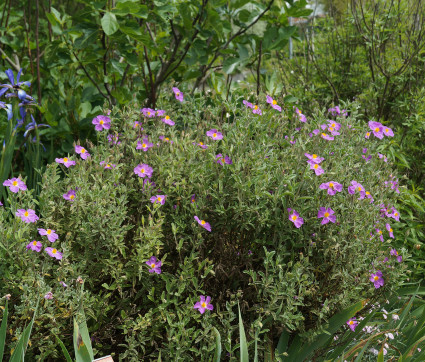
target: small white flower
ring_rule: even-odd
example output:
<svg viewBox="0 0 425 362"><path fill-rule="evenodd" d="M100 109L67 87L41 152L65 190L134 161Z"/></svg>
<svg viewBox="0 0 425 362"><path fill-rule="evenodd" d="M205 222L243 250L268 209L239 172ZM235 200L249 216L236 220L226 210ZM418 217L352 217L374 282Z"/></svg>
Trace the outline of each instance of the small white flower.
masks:
<svg viewBox="0 0 425 362"><path fill-rule="evenodd" d="M394 339L394 335L391 333L385 333L385 336L390 339L393 340Z"/></svg>
<svg viewBox="0 0 425 362"><path fill-rule="evenodd" d="M398 314L393 314L392 316L393 320L399 320L399 318Z"/></svg>
<svg viewBox="0 0 425 362"><path fill-rule="evenodd" d="M379 351L377 349L373 348L371 348L370 351L371 352L376 355L378 355Z"/></svg>

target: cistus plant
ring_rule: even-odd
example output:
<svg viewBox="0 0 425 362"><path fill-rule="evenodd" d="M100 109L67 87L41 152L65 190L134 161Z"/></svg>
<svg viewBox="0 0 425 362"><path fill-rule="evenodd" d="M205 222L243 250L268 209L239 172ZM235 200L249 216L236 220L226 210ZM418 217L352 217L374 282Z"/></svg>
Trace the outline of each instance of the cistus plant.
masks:
<svg viewBox="0 0 425 362"><path fill-rule="evenodd" d="M30 191L10 192L10 207L0 210L1 230L8 240L0 252L7 261L0 293L10 293L16 306L12 330L19 334L19 320L26 317L26 301L34 299L35 288L53 292L54 300L47 300L39 317L45 324L34 324L35 334L45 333L47 328L59 336L71 328L71 317L82 299L77 291L79 277L85 281L84 304L95 354L100 350L126 360L162 359L167 360L212 360L217 332L225 339L223 355L228 353L233 361L239 355L238 334L235 329L236 307L238 300L247 326L248 344L254 335L275 345L283 330L308 340L322 331L330 317L360 300L375 301L392 292L406 277L407 250L398 248L402 261L398 262L387 223L396 235L399 231L395 226L404 215L399 213L398 198L406 191L395 182L393 167L378 150L387 140L384 125L360 123L357 104L346 105L347 110L333 116L326 109L307 115L277 98L281 111L267 104L266 94L256 100L233 97L224 103L214 98L184 96L183 100L175 99L170 88L158 102L159 109L148 109L132 104L122 110L114 108L92 120L98 131L98 145L76 144L74 153L61 155L43 174L36 221L27 224L15 215L18 209L34 209ZM54 338L41 340L32 349L33 355L56 355ZM25 249L29 241L41 241L44 249L39 252ZM259 344L259 360L268 352ZM81 158L81 146L89 153L90 157ZM48 239L48 229L56 234L58 239ZM162 121L166 115L175 125Z"/></svg>

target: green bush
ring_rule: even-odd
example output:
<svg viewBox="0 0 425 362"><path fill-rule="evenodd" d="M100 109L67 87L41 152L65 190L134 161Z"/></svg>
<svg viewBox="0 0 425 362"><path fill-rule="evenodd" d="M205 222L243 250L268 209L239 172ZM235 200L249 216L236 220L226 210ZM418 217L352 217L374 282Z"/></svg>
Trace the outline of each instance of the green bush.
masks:
<svg viewBox="0 0 425 362"><path fill-rule="evenodd" d="M384 183L394 174L390 164L377 157L377 149L384 141L373 138L365 139L366 128L358 122L357 104L350 105L348 118L338 117L342 129L332 142L312 133L327 121L323 110L307 117L307 123L301 123L291 107L284 105L282 114L262 103L262 116L242 106L242 97L221 104L214 98L194 98L178 103L165 93L158 103L177 124L173 127L163 124L161 117L145 118L135 104L123 110L112 109L111 130L98 132L99 145L83 145L92 155L84 161L76 154L62 156L77 161L70 169L56 163L49 165L43 177L39 200L35 202L28 191L10 195L11 209L0 210L0 228L4 242L0 255L3 260L0 292L12 294L11 302L15 307L10 323L13 335L18 335L38 296L52 291L54 300L44 300L34 324L32 354L60 357L52 332L60 336L70 334L72 317L79 305L84 305L94 349L104 354L115 353L125 360L159 359L159 352L164 360L211 360L215 349L215 326L224 340L224 352L235 358L238 348L235 304L240 301L245 323L255 326L248 334L276 341L283 329L308 336L317 333L336 312L363 298L375 299L397 287L405 277L405 266L390 255L391 242L385 228L386 223L394 220L381 217L381 205L397 207L398 194ZM60 235L55 245L64 258L60 261L24 248L30 240L38 239L45 246L50 243L37 233L37 228L52 228ZM13 215L18 208L35 208L41 219L35 224L26 224ZM211 296L214 310L201 315L193 308L200 295ZM324 174L317 176L308 164L305 152L323 157ZM375 200L348 194L347 188L353 180L360 182ZM145 163L153 168L152 185L135 174L134 167ZM335 210L336 222L323 225L317 216L320 206ZM341 183L344 189L332 196L318 186L331 180ZM153 255L162 261L162 274L150 273L146 262ZM384 287L376 290L368 278L377 269L383 271ZM289 208L297 211L305 221L299 229L289 220ZM135 148L146 134L154 145L145 152ZM212 140L205 133L214 128L223 134L223 140ZM150 197L166 194L165 205L153 204ZM217 164L217 154L230 157L232 164ZM195 216L210 223L212 231L208 231L194 220ZM73 188L77 196L71 202L62 196ZM117 166L106 170L101 161ZM376 229L384 230L382 243ZM201 141L209 148L200 148ZM372 155L368 162L363 158Z"/></svg>

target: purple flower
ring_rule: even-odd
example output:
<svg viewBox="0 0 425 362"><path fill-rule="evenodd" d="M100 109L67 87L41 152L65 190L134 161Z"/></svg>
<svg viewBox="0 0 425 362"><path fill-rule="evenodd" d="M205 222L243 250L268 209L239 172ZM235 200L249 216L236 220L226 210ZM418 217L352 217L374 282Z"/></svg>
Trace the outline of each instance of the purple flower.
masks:
<svg viewBox="0 0 425 362"><path fill-rule="evenodd" d="M164 115L165 115L166 111L164 110L156 110L156 116L161 117Z"/></svg>
<svg viewBox="0 0 425 362"><path fill-rule="evenodd" d="M164 142L166 142L172 144L173 144L173 141L169 139L169 138L162 135L158 137L160 138L159 139Z"/></svg>
<svg viewBox="0 0 425 362"><path fill-rule="evenodd" d="M374 201L373 197L368 190L367 192L366 190L365 195L369 200L370 198L370 203L373 203Z"/></svg>
<svg viewBox="0 0 425 362"><path fill-rule="evenodd" d="M141 109L141 111L145 117L146 117L150 118L155 117L155 111L153 109L149 108L145 108Z"/></svg>
<svg viewBox="0 0 425 362"><path fill-rule="evenodd" d="M201 220L197 217L199 216L194 216L194 218L198 223L201 226L208 231L211 232L211 227L209 223L203 220Z"/></svg>
<svg viewBox="0 0 425 362"><path fill-rule="evenodd" d="M334 140L334 137L331 136L325 133L321 133L321 137L326 140L330 141Z"/></svg>
<svg viewBox="0 0 425 362"><path fill-rule="evenodd" d="M328 127L328 131L330 132L332 136L340 135L340 134L336 129L332 127Z"/></svg>
<svg viewBox="0 0 425 362"><path fill-rule="evenodd" d="M372 132L377 138L381 139L384 137L383 132L383 126L381 123L373 121L369 121L368 126L369 124L369 128L373 131Z"/></svg>
<svg viewBox="0 0 425 362"><path fill-rule="evenodd" d="M395 251L397 250L392 248L390 251L390 255L396 256L397 258L397 260L399 263L402 262L402 256L397 252L399 251Z"/></svg>
<svg viewBox="0 0 425 362"><path fill-rule="evenodd" d="M358 323L358 320L357 322L355 317L353 318L351 318L346 322L350 329L354 332L356 327L357 327Z"/></svg>
<svg viewBox="0 0 425 362"><path fill-rule="evenodd" d="M334 215L334 211L330 208L320 207L318 213L318 218L323 218L322 222L321 223L322 225L327 224L330 220L330 222L335 223L336 221L336 216Z"/></svg>
<svg viewBox="0 0 425 362"><path fill-rule="evenodd" d="M394 135L394 134L391 128L383 126L383 134L386 136L393 137Z"/></svg>
<svg viewBox="0 0 425 362"><path fill-rule="evenodd" d="M204 313L206 309L211 310L213 310L213 306L211 303L210 305L211 297L209 296L208 295L206 299L205 296L201 295L200 297L200 301L196 302L194 306L194 309L198 309L201 314L203 314Z"/></svg>
<svg viewBox="0 0 425 362"><path fill-rule="evenodd" d="M296 210L292 210L291 208L288 208L289 216L289 220L294 223L294 224L296 228L300 228L304 223L304 221L303 219Z"/></svg>
<svg viewBox="0 0 425 362"><path fill-rule="evenodd" d="M38 241L35 240L31 242L26 246L26 249L30 249L37 252L40 252L42 248L42 243Z"/></svg>
<svg viewBox="0 0 425 362"><path fill-rule="evenodd" d="M389 233L389 235L392 239L393 237L394 239L393 230L388 222L387 224L386 222L386 228Z"/></svg>
<svg viewBox="0 0 425 362"><path fill-rule="evenodd" d="M23 181L18 178L11 178L13 179L9 179L3 182L3 186L5 186L9 187L10 191L14 193L16 193L20 190L24 190L23 191L27 190L27 187Z"/></svg>
<svg viewBox="0 0 425 362"><path fill-rule="evenodd" d="M312 133L315 135L318 135L320 132L320 130L318 129L314 129Z"/></svg>
<svg viewBox="0 0 425 362"><path fill-rule="evenodd" d="M133 127L134 128L140 128L138 129L143 130L142 124L138 121L135 121Z"/></svg>
<svg viewBox="0 0 425 362"><path fill-rule="evenodd" d="M365 159L366 162L369 162L372 157L372 155L370 155L367 157L364 155L362 155L362 158Z"/></svg>
<svg viewBox="0 0 425 362"><path fill-rule="evenodd" d="M111 123L111 119L108 117L103 115L99 115L92 120L92 124L96 125L95 126L95 130L97 131L101 131L104 129L110 129Z"/></svg>
<svg viewBox="0 0 425 362"><path fill-rule="evenodd" d="M39 218L35 213L35 211L31 209L26 210L24 209L18 209L15 214L18 218L19 216L23 222L28 223L35 223Z"/></svg>
<svg viewBox="0 0 425 362"><path fill-rule="evenodd" d="M114 145L118 145L122 143L119 140L119 135L115 134L109 134L107 137L108 142L114 144Z"/></svg>
<svg viewBox="0 0 425 362"><path fill-rule="evenodd" d="M374 283L375 288L377 289L384 285L384 281L382 272L379 269L375 274L371 274L369 280Z"/></svg>
<svg viewBox="0 0 425 362"><path fill-rule="evenodd" d="M365 198L365 190L363 186L359 183L358 182L353 180L352 182L351 180L351 186L348 187L348 192L353 195L357 190L360 194L360 196L359 200L361 200Z"/></svg>
<svg viewBox="0 0 425 362"><path fill-rule="evenodd" d="M307 121L306 118L307 117L303 114L302 114L301 110L300 110L296 107L294 106L295 111L299 118L299 122L300 121L304 123Z"/></svg>
<svg viewBox="0 0 425 362"><path fill-rule="evenodd" d="M168 125L173 126L175 125L175 122L171 120L169 116L167 114L165 117L161 119L161 121Z"/></svg>
<svg viewBox="0 0 425 362"><path fill-rule="evenodd" d="M376 230L375 228L377 234L379 235L381 243L382 242L384 242L384 239L382 234L383 234L381 230L376 228Z"/></svg>
<svg viewBox="0 0 425 362"><path fill-rule="evenodd" d="M392 218L396 220L397 221L401 220L400 219L400 215L398 211L393 207L391 209L391 214L390 212L387 216Z"/></svg>
<svg viewBox="0 0 425 362"><path fill-rule="evenodd" d="M149 142L147 138L143 140L143 143L139 140L137 144L136 149L141 149L145 152L147 152L149 148L153 147L154 145L154 144Z"/></svg>
<svg viewBox="0 0 425 362"><path fill-rule="evenodd" d="M104 169L111 169L116 167L116 165L114 164L104 162L106 161L102 161L98 164L102 165L106 165L104 167Z"/></svg>
<svg viewBox="0 0 425 362"><path fill-rule="evenodd" d="M243 100L243 104L248 108L252 108L251 109L253 108L253 104L245 100Z"/></svg>
<svg viewBox="0 0 425 362"><path fill-rule="evenodd" d="M71 189L65 194L63 194L63 198L66 200L73 201L75 198L76 194L75 190Z"/></svg>
<svg viewBox="0 0 425 362"><path fill-rule="evenodd" d="M181 102L183 101L183 94L177 87L173 87L172 89L174 93L176 99Z"/></svg>
<svg viewBox="0 0 425 362"><path fill-rule="evenodd" d="M208 147L206 144L205 146L203 142L201 142L197 143L197 144L194 142L191 144L196 145L197 145L203 149L207 149Z"/></svg>
<svg viewBox="0 0 425 362"><path fill-rule="evenodd" d="M221 154L216 155L216 162L220 164L221 165L228 164L232 164L232 160L227 156L228 155L224 156L220 153Z"/></svg>
<svg viewBox="0 0 425 362"><path fill-rule="evenodd" d="M49 300L53 299L53 294L50 290L44 297L44 298Z"/></svg>
<svg viewBox="0 0 425 362"><path fill-rule="evenodd" d="M330 130L332 127L332 132L333 130L335 131L339 131L341 128L341 123L336 122L331 120L328 120L328 125Z"/></svg>
<svg viewBox="0 0 425 362"><path fill-rule="evenodd" d="M316 175L320 175L324 173L324 171L320 164L316 163L313 161L310 160L306 162L310 165L310 170L314 170Z"/></svg>
<svg viewBox="0 0 425 362"><path fill-rule="evenodd" d="M90 155L84 147L77 145L75 147L75 152L79 154L80 154L81 158L85 160L89 157L90 157Z"/></svg>
<svg viewBox="0 0 425 362"><path fill-rule="evenodd" d="M151 178L153 171L152 167L146 164L140 164L134 168L134 173L140 177L144 178L145 177Z"/></svg>
<svg viewBox="0 0 425 362"><path fill-rule="evenodd" d="M69 286L63 281L60 281L60 284L65 288Z"/></svg>
<svg viewBox="0 0 425 362"><path fill-rule="evenodd" d="M152 196L150 199L150 200L153 204L157 203L158 204L164 205L166 197L166 195L155 195L157 196Z"/></svg>
<svg viewBox="0 0 425 362"><path fill-rule="evenodd" d="M317 164L321 163L324 159L323 157L319 157L318 155L314 154L311 155L307 153L303 154L311 161L314 163L318 163Z"/></svg>
<svg viewBox="0 0 425 362"><path fill-rule="evenodd" d="M56 249L51 247L49 247L45 248L45 250L48 254L48 255L57 259L57 260L61 260L63 256L63 254Z"/></svg>
<svg viewBox="0 0 425 362"><path fill-rule="evenodd" d="M76 164L76 162L71 160L66 157L64 158L57 158L54 160L58 163L64 164L67 168Z"/></svg>
<svg viewBox="0 0 425 362"><path fill-rule="evenodd" d="M223 136L221 132L219 132L215 129L212 129L208 131L207 130L206 134L209 138L210 137L214 140L219 140L223 139Z"/></svg>
<svg viewBox="0 0 425 362"><path fill-rule="evenodd" d="M386 161L387 163L387 157L384 155L380 153L378 153L378 158L382 159L383 157L385 163Z"/></svg>
<svg viewBox="0 0 425 362"><path fill-rule="evenodd" d="M335 195L337 191L338 192L341 192L343 187L342 184L338 184L340 183L333 181L329 181L331 182L323 183L318 187L321 189L325 190L327 189L329 195Z"/></svg>
<svg viewBox="0 0 425 362"><path fill-rule="evenodd" d="M280 112L281 112L281 108L278 104L277 106L277 101L273 99L268 95L266 97L267 104L268 102L271 106L273 108L279 111Z"/></svg>
<svg viewBox="0 0 425 362"><path fill-rule="evenodd" d="M257 105L253 105L252 109L252 113L260 115L262 115L262 111L261 110Z"/></svg>
<svg viewBox="0 0 425 362"><path fill-rule="evenodd" d="M150 273L154 273L161 274L161 268L162 262L159 260L154 256L153 256L145 263L150 267L149 272Z"/></svg>
<svg viewBox="0 0 425 362"><path fill-rule="evenodd" d="M194 194L191 196L191 200L190 200L192 204L196 202L196 194Z"/></svg>
<svg viewBox="0 0 425 362"><path fill-rule="evenodd" d="M47 236L48 240L53 243L54 242L59 238L58 234L56 234L55 230L38 228L38 231L41 236Z"/></svg>
<svg viewBox="0 0 425 362"><path fill-rule="evenodd" d="M368 139L369 139L371 134L372 133L368 132L365 134L365 138Z"/></svg>

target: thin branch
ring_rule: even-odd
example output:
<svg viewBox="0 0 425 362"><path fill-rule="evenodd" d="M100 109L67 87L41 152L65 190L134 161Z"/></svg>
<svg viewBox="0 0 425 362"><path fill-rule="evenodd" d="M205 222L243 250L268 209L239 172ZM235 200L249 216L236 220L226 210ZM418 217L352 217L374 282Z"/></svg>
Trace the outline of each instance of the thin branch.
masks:
<svg viewBox="0 0 425 362"><path fill-rule="evenodd" d="M127 65L124 71L123 76L120 83L120 87L123 87L125 80L125 79L130 68L130 64L127 64Z"/></svg>
<svg viewBox="0 0 425 362"><path fill-rule="evenodd" d="M0 52L6 61L17 71L21 70L20 69L19 65L15 64L16 63L12 61L0 47Z"/></svg>
<svg viewBox="0 0 425 362"><path fill-rule="evenodd" d="M148 29L149 34L156 48L158 48L157 44L154 37L148 22L145 23L147 29ZM158 54L161 64L165 63L164 62L164 61L161 55L159 54Z"/></svg>

